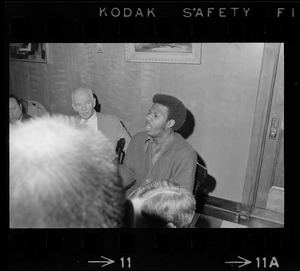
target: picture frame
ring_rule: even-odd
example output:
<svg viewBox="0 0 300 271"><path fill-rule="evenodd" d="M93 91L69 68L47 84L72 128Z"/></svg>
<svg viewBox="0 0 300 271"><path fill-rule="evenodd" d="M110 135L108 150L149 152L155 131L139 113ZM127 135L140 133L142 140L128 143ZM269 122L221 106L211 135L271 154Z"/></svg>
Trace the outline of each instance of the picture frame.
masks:
<svg viewBox="0 0 300 271"><path fill-rule="evenodd" d="M201 64L201 59L202 43L125 43L125 60L129 62L158 62L162 63L195 64Z"/></svg>
<svg viewBox="0 0 300 271"><path fill-rule="evenodd" d="M48 63L49 61L49 44L47 43L10 43L9 46L9 60L14 61L30 62L43 63Z"/></svg>

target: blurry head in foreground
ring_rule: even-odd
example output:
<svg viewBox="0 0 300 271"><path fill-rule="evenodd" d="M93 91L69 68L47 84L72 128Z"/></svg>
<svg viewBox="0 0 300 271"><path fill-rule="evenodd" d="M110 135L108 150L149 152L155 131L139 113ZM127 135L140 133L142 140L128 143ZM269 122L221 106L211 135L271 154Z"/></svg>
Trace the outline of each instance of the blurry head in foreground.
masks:
<svg viewBox="0 0 300 271"><path fill-rule="evenodd" d="M72 118L60 115L51 117L47 116L25 122L11 129L9 141L10 167L10 228L99 228L122 227L124 222L125 197L121 181L115 163L115 154L114 149L102 133L83 128Z"/></svg>
<svg viewBox="0 0 300 271"><path fill-rule="evenodd" d="M196 202L194 197L191 192L172 181L161 180L163 181L147 182L138 188L129 195L129 199L133 202L135 217L135 227L154 227L158 228L163 227L169 227L182 228L189 227L195 213Z"/></svg>

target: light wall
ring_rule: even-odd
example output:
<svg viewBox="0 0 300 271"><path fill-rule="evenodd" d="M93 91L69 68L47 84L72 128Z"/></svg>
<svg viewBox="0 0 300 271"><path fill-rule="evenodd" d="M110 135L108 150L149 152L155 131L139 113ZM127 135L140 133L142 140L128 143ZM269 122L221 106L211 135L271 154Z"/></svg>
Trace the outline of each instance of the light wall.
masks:
<svg viewBox="0 0 300 271"><path fill-rule="evenodd" d="M10 61L10 91L22 98L40 101L50 113L75 114L71 106L71 92L80 85L89 86L99 98L103 113L114 114L121 118L132 135L144 129L144 122L154 94L159 92L173 95L181 99L193 116L195 123L193 132L187 139L207 165L209 174L216 180L216 187L210 195L234 201L241 202L245 178L259 79L264 43L202 43L202 50L201 65L153 63L140 63L126 62L124 44L102 44L103 53L97 53L96 44L50 44L50 64L44 64Z"/></svg>

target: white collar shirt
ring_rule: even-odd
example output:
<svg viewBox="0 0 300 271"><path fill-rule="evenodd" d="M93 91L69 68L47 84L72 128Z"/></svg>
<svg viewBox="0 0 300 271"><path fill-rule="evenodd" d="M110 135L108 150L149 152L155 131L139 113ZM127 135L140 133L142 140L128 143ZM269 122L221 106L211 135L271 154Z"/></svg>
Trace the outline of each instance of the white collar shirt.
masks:
<svg viewBox="0 0 300 271"><path fill-rule="evenodd" d="M85 120L86 119L81 118L81 123L85 124L87 127L96 131L98 131L97 115L95 109L92 115L89 119Z"/></svg>

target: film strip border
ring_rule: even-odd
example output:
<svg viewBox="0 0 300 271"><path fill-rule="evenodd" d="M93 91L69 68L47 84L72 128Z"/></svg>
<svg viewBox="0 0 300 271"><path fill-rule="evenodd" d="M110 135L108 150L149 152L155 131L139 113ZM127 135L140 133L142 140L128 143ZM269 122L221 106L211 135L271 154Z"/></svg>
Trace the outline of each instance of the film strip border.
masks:
<svg viewBox="0 0 300 271"><path fill-rule="evenodd" d="M5 22L5 36L7 41L41 41L56 42L60 41L91 42L123 42L135 40L143 41L186 40L198 42L229 41L266 41L298 41L300 34L299 21L300 11L299 3L291 2L236 3L210 2L197 3L193 2L175 2L171 4L164 2L144 2L140 3L126 2L102 2L95 3L6 3ZM91 230L78 231L69 229L59 231L27 229L23 231L9 230L9 264L11 269L98 269L170 269L174 270L195 269L237 269L242 268L261 269L272 268L282 270L299 269L299 254L298 250L299 234L277 229L215 230L198 229L166 231L158 230ZM295 82L294 77L290 81Z"/></svg>
<svg viewBox="0 0 300 271"><path fill-rule="evenodd" d="M67 231L33 230L28 229L26 233L17 231L10 234L10 269L57 269L61 270L68 269L76 270L99 269L107 266L108 269L120 270L124 269L141 270L170 269L170 270L213 269L221 270L222 269L239 268L246 265L252 269L259 269L274 268L280 270L288 270L299 267L298 254L296 248L299 240L291 235L284 234L282 230L232 230L228 231L220 230L216 231L206 230L187 230L179 229L174 231L154 230L129 230L121 229L117 231L112 229L102 230L86 230L82 232L71 230Z"/></svg>
<svg viewBox="0 0 300 271"><path fill-rule="evenodd" d="M156 2L108 1L94 2L67 2L45 3L41 2L23 3L6 2L6 37L12 40L25 39L31 40L66 41L84 41L91 42L95 41L110 42L134 40L145 41L177 39L175 40L203 41L277 41L298 39L300 35L299 25L300 9L300 3L291 1L287 2L282 1L270 2L266 1L253 3L249 2L225 2L221 1L191 2Z"/></svg>

